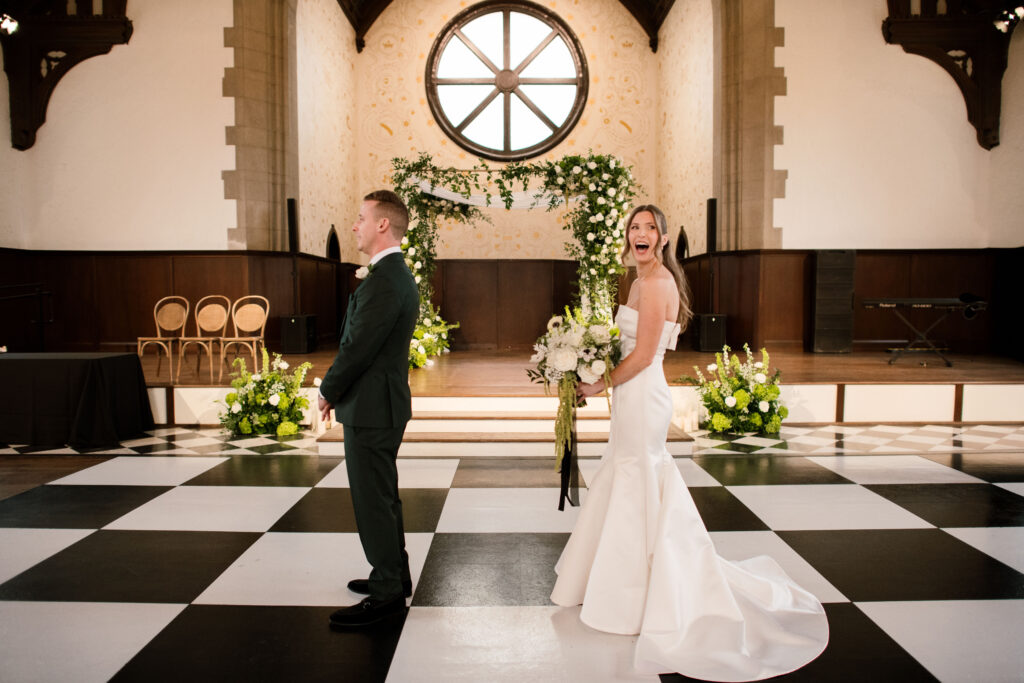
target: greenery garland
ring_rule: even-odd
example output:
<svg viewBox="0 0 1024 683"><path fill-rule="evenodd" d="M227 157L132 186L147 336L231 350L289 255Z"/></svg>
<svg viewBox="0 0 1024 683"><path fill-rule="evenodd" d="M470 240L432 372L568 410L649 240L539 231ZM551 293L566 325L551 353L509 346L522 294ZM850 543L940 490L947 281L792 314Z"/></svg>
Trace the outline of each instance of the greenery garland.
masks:
<svg viewBox="0 0 1024 683"><path fill-rule="evenodd" d="M469 198L474 194L483 195L489 207L496 198L510 210L517 187L527 192L534 183L537 198L548 197L547 210L579 198L566 212L566 227L575 238L566 244L566 251L577 263L580 303L587 313L605 321L611 321L619 276L626 270L618 258L625 240L624 220L638 189L630 169L612 155L568 155L558 160L532 163L513 162L494 170L482 160L469 170L435 166L430 155L422 152L414 161L399 157L392 160L392 181L395 190L410 210L410 226L402 245L406 260L419 285L421 314L410 351L410 367L421 367L432 362L428 359L449 349L448 332L459 325L445 322L431 304L433 292L430 282L435 266L439 224L443 221L466 223L489 220L477 206L440 198L421 191L420 182Z"/></svg>

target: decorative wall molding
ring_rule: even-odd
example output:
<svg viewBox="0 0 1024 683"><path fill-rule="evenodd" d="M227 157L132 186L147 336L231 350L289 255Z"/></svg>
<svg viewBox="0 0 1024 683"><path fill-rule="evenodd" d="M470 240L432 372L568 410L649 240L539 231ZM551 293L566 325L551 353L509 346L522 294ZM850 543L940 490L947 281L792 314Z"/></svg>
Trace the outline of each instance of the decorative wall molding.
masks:
<svg viewBox="0 0 1024 683"><path fill-rule="evenodd" d="M102 0L102 14L93 14L93 2L78 2L75 14L68 14L67 2L36 1L16 4L4 11L11 12L20 25L14 33L0 32L0 45L3 49L4 69L8 75L12 146L20 151L33 147L38 129L45 121L49 100L58 82L75 66L88 58L108 53L114 45L128 43L133 31L132 23L125 14L126 0Z"/></svg>
<svg viewBox="0 0 1024 683"><path fill-rule="evenodd" d="M1016 22L1007 22L1005 33L996 27L996 21L1007 8L1007 3L996 0L977 0L970 2L947 0L944 13L938 13L937 0L920 0L920 14L912 14L911 0L888 0L889 15L882 23L882 33L887 43L900 45L908 53L922 56L936 63L952 76L964 97L969 121L976 129L978 144L989 150L998 145L1001 102L1001 81L1006 68L1009 45Z"/></svg>

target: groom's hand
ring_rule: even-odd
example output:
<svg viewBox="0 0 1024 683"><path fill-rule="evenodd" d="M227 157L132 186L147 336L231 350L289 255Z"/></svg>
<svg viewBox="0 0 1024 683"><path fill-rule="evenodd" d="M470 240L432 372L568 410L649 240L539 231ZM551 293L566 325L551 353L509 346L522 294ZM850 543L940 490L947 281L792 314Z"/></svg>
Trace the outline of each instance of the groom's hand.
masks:
<svg viewBox="0 0 1024 683"><path fill-rule="evenodd" d="M326 400L323 396L318 396L318 408L320 412L321 419L328 422L330 419L330 412L334 406Z"/></svg>

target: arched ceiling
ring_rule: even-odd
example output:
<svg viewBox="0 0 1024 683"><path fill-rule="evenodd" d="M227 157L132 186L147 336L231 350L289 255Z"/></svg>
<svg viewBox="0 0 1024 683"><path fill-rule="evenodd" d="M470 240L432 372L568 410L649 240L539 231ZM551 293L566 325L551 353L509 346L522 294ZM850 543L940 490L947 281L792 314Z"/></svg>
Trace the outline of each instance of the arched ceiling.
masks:
<svg viewBox="0 0 1024 683"><path fill-rule="evenodd" d="M647 33L651 50L657 52L658 40L658 31L676 0L618 0L628 10ZM356 50L361 51L365 44L364 38L369 29L384 10L390 5L392 0L338 0L338 3L356 32Z"/></svg>

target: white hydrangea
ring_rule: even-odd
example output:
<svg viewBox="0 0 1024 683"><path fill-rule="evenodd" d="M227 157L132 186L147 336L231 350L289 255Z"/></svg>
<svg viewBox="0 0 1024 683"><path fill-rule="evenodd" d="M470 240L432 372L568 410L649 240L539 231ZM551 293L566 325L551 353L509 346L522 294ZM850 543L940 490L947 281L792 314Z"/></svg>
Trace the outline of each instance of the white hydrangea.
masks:
<svg viewBox="0 0 1024 683"><path fill-rule="evenodd" d="M275 407L279 405L280 401L280 394L274 393L269 397L268 401L271 405Z"/></svg>

